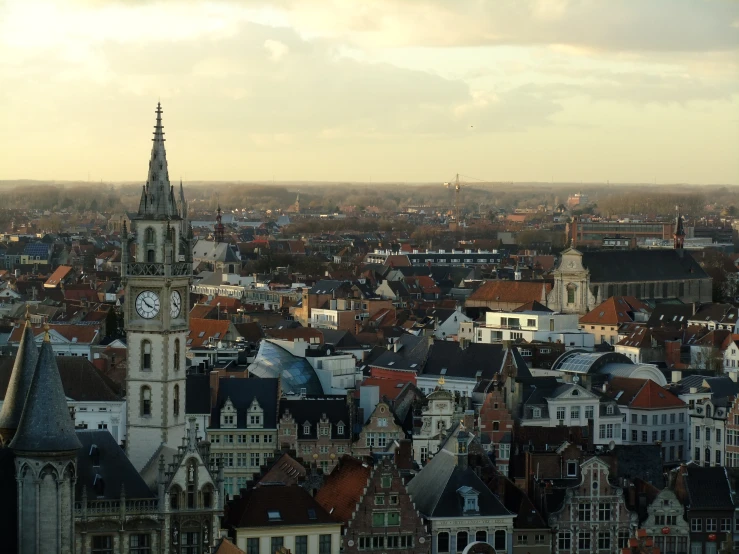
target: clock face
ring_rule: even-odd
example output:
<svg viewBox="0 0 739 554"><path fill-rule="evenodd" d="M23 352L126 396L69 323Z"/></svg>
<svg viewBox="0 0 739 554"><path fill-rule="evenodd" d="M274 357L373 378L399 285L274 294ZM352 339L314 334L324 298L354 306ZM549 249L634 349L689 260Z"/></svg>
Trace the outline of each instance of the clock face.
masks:
<svg viewBox="0 0 739 554"><path fill-rule="evenodd" d="M160 312L160 301L158 295L152 291L143 291L137 296L135 304L137 312L142 318L149 319L153 318Z"/></svg>
<svg viewBox="0 0 739 554"><path fill-rule="evenodd" d="M172 291L170 295L170 315L173 319L178 317L181 313L182 301L181 294L177 291Z"/></svg>

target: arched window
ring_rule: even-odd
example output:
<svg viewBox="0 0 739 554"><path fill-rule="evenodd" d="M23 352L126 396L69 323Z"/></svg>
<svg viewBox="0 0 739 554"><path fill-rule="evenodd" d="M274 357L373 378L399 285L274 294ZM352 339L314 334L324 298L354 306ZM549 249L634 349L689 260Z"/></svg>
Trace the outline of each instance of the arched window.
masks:
<svg viewBox="0 0 739 554"><path fill-rule="evenodd" d="M445 553L449 552L450 547L449 542L449 532L443 532L438 534L437 539L437 551L440 553Z"/></svg>
<svg viewBox="0 0 739 554"><path fill-rule="evenodd" d="M140 410L142 416L151 416L151 389L147 386L141 387Z"/></svg>
<svg viewBox="0 0 739 554"><path fill-rule="evenodd" d="M711 417L712 412L710 404L707 404L705 410L706 408L706 417Z"/></svg>
<svg viewBox="0 0 739 554"><path fill-rule="evenodd" d="M143 340L141 344L141 367L142 371L151 371L151 342L147 340Z"/></svg>
<svg viewBox="0 0 739 554"><path fill-rule="evenodd" d="M494 548L498 551L505 551L506 547L506 530L496 530L494 537Z"/></svg>
<svg viewBox="0 0 739 554"><path fill-rule="evenodd" d="M576 285L575 285L571 283L567 285L567 303L569 304L573 304L575 303L575 299Z"/></svg>
<svg viewBox="0 0 739 554"><path fill-rule="evenodd" d="M145 242L148 244L153 244L155 241L155 233L153 228L149 227L148 227L145 232Z"/></svg>
<svg viewBox="0 0 739 554"><path fill-rule="evenodd" d="M485 531L477 531L475 537L476 542L487 542L487 532Z"/></svg>
<svg viewBox="0 0 739 554"><path fill-rule="evenodd" d="M175 339L174 344L174 367L175 371L180 369L180 341L179 339Z"/></svg>
<svg viewBox="0 0 739 554"><path fill-rule="evenodd" d="M179 505L180 491L179 487L175 486L170 490L170 508L174 510L179 509Z"/></svg>
<svg viewBox="0 0 739 554"><path fill-rule="evenodd" d="M179 385L175 383L174 387L173 398L173 412L175 416L179 416L179 406L180 402Z"/></svg>
<svg viewBox="0 0 739 554"><path fill-rule="evenodd" d="M456 551L462 551L467 547L468 543L468 533L465 531L461 531L457 533L457 540Z"/></svg>
<svg viewBox="0 0 739 554"><path fill-rule="evenodd" d="M202 508L209 508L212 506L213 498L213 490L210 485L206 485L202 490Z"/></svg>

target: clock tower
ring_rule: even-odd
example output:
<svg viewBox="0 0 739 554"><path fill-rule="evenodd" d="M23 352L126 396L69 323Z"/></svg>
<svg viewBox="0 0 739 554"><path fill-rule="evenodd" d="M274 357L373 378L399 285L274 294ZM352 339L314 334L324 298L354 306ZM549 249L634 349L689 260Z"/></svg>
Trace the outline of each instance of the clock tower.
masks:
<svg viewBox="0 0 739 554"><path fill-rule="evenodd" d="M156 122L147 180L143 188L137 214L132 220L131 234L124 225L122 236L121 274L125 293L125 326L128 350L126 384L127 412L127 428L126 453L138 471L144 468L161 446L177 450L185 436L185 359L187 335L189 331L189 291L192 275L191 241L192 233L187 221L186 205L180 183L179 204L169 179L162 123L162 109L159 103L156 110Z"/></svg>

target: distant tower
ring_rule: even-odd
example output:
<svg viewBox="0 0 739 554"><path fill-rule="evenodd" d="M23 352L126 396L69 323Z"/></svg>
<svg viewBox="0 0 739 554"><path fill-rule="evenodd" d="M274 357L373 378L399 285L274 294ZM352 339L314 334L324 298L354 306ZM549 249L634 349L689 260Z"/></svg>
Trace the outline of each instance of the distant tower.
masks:
<svg viewBox="0 0 739 554"><path fill-rule="evenodd" d="M222 214L220 204L217 209L217 213L216 222L214 230L214 238L216 243L221 243L225 242L224 237L225 232L224 230L224 226L222 222Z"/></svg>
<svg viewBox="0 0 739 554"><path fill-rule="evenodd" d="M673 236L674 238L674 249L683 249L684 245L685 235L684 222L683 218L678 209L676 218L675 231Z"/></svg>
<svg viewBox="0 0 739 554"><path fill-rule="evenodd" d="M298 191L294 207L294 209L296 213L300 213L300 195L299 191Z"/></svg>
<svg viewBox="0 0 739 554"><path fill-rule="evenodd" d="M126 453L135 467L140 471L163 446L175 450L180 446L185 435L185 357L189 320L188 302L192 273L191 233L182 220L187 208L181 188L179 207L169 181L160 106L158 107L147 182L143 189L138 212L135 218L136 236L130 238L125 233L122 262L122 279L125 290L125 326L128 348L126 381L127 427ZM129 242L135 242L135 260L128 261Z"/></svg>
<svg viewBox="0 0 739 554"><path fill-rule="evenodd" d="M15 455L18 511L18 554L43 554L48 553L73 554L74 532L74 493L77 471L77 452L82 446L77 437L67 403L47 328L16 434L9 444ZM19 357L29 354L19 351Z"/></svg>

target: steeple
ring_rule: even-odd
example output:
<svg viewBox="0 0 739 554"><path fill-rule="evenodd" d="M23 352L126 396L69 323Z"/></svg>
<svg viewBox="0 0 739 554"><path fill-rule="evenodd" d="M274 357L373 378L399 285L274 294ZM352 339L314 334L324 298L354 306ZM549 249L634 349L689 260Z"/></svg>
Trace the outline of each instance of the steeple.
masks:
<svg viewBox="0 0 739 554"><path fill-rule="evenodd" d="M218 204L216 223L214 231L214 236L215 242L220 243L224 242L224 226L222 223L222 219L221 208Z"/></svg>
<svg viewBox="0 0 739 554"><path fill-rule="evenodd" d="M179 217L173 191L169 181L168 168L164 143L165 141L162 123L162 106L158 102L156 110L156 124L154 128L154 135L147 180L142 192L139 208L138 215L147 218L157 219L171 217Z"/></svg>
<svg viewBox="0 0 739 554"><path fill-rule="evenodd" d="M51 345L47 326L43 343L39 353L34 375L31 381L23 410L15 436L9 446L17 452L40 454L54 454L75 451L82 447L75 433L74 425L69 411L54 353Z"/></svg>
<svg viewBox="0 0 739 554"><path fill-rule="evenodd" d="M2 409L0 413L0 437L5 445L12 440L20 421L23 409L35 370L38 358L38 350L34 341L34 335L31 327L30 318L27 312L26 321L15 360Z"/></svg>
<svg viewBox="0 0 739 554"><path fill-rule="evenodd" d="M679 207L676 206L677 215L676 217L674 239L674 249L683 249L684 245L685 235L684 223L683 218L679 211Z"/></svg>

